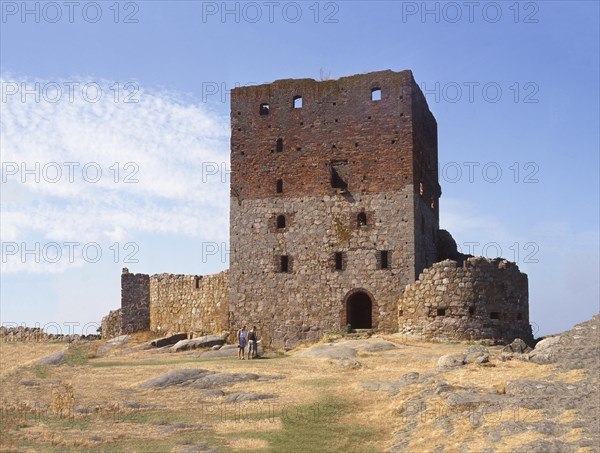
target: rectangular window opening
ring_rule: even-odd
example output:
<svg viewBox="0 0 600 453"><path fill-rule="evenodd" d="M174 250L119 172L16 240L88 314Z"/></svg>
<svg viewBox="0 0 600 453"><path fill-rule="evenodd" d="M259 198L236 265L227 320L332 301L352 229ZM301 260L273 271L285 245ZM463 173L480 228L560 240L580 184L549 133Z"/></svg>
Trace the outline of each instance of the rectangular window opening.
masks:
<svg viewBox="0 0 600 453"><path fill-rule="evenodd" d="M445 316L446 314L446 309L444 308L438 308L437 311L437 316Z"/></svg>
<svg viewBox="0 0 600 453"><path fill-rule="evenodd" d="M280 272L284 272L285 273L289 272L289 256L287 255L281 255L280 258Z"/></svg>
<svg viewBox="0 0 600 453"><path fill-rule="evenodd" d="M341 252L335 252L335 269L338 270L343 270L344 266L343 253Z"/></svg>
<svg viewBox="0 0 600 453"><path fill-rule="evenodd" d="M262 115L268 115L270 112L270 105L266 103L264 103L260 105L259 110L259 114Z"/></svg>
<svg viewBox="0 0 600 453"><path fill-rule="evenodd" d="M389 269L389 251L385 250L387 251L380 251L380 268L383 269Z"/></svg>
<svg viewBox="0 0 600 453"><path fill-rule="evenodd" d="M348 163L347 159L342 161L331 161L330 166L331 186L334 188L343 189L347 189L348 185L347 181L348 175Z"/></svg>
<svg viewBox="0 0 600 453"><path fill-rule="evenodd" d="M500 319L500 313L498 312L491 312L490 314L490 318L493 319Z"/></svg>

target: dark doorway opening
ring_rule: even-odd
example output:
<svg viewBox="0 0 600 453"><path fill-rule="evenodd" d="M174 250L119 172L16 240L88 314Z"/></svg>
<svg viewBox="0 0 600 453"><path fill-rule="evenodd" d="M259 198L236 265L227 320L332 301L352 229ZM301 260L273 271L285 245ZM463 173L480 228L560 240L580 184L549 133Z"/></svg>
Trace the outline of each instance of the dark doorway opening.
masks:
<svg viewBox="0 0 600 453"><path fill-rule="evenodd" d="M361 291L353 294L347 299L347 321L351 329L372 329L372 302L370 296Z"/></svg>

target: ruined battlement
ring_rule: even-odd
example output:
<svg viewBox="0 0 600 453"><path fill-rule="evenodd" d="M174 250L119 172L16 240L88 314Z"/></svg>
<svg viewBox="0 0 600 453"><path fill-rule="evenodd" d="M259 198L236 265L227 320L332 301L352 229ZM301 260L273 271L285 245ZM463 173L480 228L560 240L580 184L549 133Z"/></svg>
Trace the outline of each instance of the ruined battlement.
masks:
<svg viewBox="0 0 600 453"><path fill-rule="evenodd" d="M495 339L520 338L526 340L532 339L531 328L529 324L528 298L528 276L521 272L516 264L500 258L492 259L481 257L471 257L465 260L462 267L455 261L447 260L434 264L431 268L424 270L417 281L406 286L398 307L398 324L400 332L438 339Z"/></svg>
<svg viewBox="0 0 600 453"><path fill-rule="evenodd" d="M225 331L229 329L228 314L229 285L228 281L229 271L206 276L173 274L166 273L150 275L129 273L128 269L123 269L121 290L122 300L120 312L111 312L103 321L103 336L115 336L121 333L129 333L146 330L165 333L172 332L186 332L200 334ZM121 329L115 328L120 323Z"/></svg>
<svg viewBox="0 0 600 453"><path fill-rule="evenodd" d="M354 194L378 193L401 190L408 185L421 189L427 199L438 199L440 192L437 177L437 125L413 76L411 71L380 71L332 80L294 79L280 80L264 85L232 89L231 114L232 141L231 150L232 172L231 195L238 200L278 197L324 196L337 193L331 183L332 172L336 171L348 191ZM282 191L277 190L277 180L282 182Z"/></svg>

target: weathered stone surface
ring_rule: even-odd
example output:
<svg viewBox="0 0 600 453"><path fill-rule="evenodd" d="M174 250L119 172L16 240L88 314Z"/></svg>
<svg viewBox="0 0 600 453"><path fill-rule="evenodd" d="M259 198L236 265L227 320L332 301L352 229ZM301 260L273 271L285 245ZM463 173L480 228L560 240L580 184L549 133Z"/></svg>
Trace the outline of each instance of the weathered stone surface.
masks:
<svg viewBox="0 0 600 453"><path fill-rule="evenodd" d="M120 334L127 334L149 329L150 324L150 307L149 276L144 274L135 274L129 273L128 268L123 268L121 276L121 325Z"/></svg>
<svg viewBox="0 0 600 453"><path fill-rule="evenodd" d="M512 353L516 353L521 354L530 352L533 349L527 345L524 341L518 338L517 338L510 344L506 346L502 349L502 352Z"/></svg>
<svg viewBox="0 0 600 453"><path fill-rule="evenodd" d="M156 347L161 347L175 344L180 341L187 339L187 333L179 333L156 339L150 342L150 345Z"/></svg>
<svg viewBox="0 0 600 453"><path fill-rule="evenodd" d="M548 439L544 439L542 440L538 440L525 445L514 450L513 449L514 453L574 453L579 450L577 447L568 444L562 441L555 439L550 440Z"/></svg>
<svg viewBox="0 0 600 453"><path fill-rule="evenodd" d="M189 384L190 387L200 389L205 389L230 385L240 382L258 380L260 376L253 373L216 373L212 374L208 374L200 378Z"/></svg>
<svg viewBox="0 0 600 453"><path fill-rule="evenodd" d="M108 315L102 318L101 325L101 333L102 339L108 339L113 338L121 334L122 319L122 309L120 308L113 311L109 311Z"/></svg>
<svg viewBox="0 0 600 453"><path fill-rule="evenodd" d="M219 389L213 389L202 393L200 396L202 398L216 398L223 397L226 393Z"/></svg>
<svg viewBox="0 0 600 453"><path fill-rule="evenodd" d="M238 349L237 345L225 345L216 350L212 350L204 352L197 356L204 359L207 358L211 358L234 357L238 357ZM258 351L260 356L261 350L259 347Z"/></svg>
<svg viewBox="0 0 600 453"><path fill-rule="evenodd" d="M397 345L391 342L387 341L374 341L369 343L365 346L359 349L363 352L368 352L373 353L398 349Z"/></svg>
<svg viewBox="0 0 600 453"><path fill-rule="evenodd" d="M178 369L169 371L155 378L140 384L140 388L144 389L147 388L162 388L187 384L203 377L204 376L213 372L201 369Z"/></svg>
<svg viewBox="0 0 600 453"><path fill-rule="evenodd" d="M351 322L346 307L350 297L359 290L368 291L371 302L372 327L388 331L396 330L396 306L403 287L435 259L434 237L438 228L438 200L436 123L411 72L380 71L327 81L302 80L282 80L259 86L235 88L230 95L232 107L230 237L231 286L230 315L234 327L244 322L259 326L267 344L278 348L295 347L299 342L314 340ZM380 252L389 251L389 268L381 269ZM382 97L378 102L371 101L371 90L376 86L381 89ZM302 108L291 108L293 97L301 94L304 101ZM342 254L342 270L335 270L335 251ZM280 272L281 256L288 256L288 272ZM345 181L342 188L332 187L333 174ZM269 113L260 115L259 106L269 103ZM278 228L277 217L285 215L285 226ZM366 221L360 224L358 216L362 212ZM281 180L281 191L277 190L277 180Z"/></svg>
<svg viewBox="0 0 600 453"><path fill-rule="evenodd" d="M343 359L356 357L357 353L356 349L346 346L333 343L318 345L299 351L295 353L297 356L318 358L321 359Z"/></svg>
<svg viewBox="0 0 600 453"><path fill-rule="evenodd" d="M214 333L228 330L233 333L242 325L256 325L267 347L290 349L305 341L318 340L326 333L350 327L402 332L432 337L459 339L532 337L528 319L527 276L513 263L461 255L448 231L439 230L439 199L441 192L438 179L437 124L411 71L380 71L332 80L279 80L267 85L239 87L231 92L231 164L230 255L231 271L209 276L163 274L150 276L122 270L122 333L138 331ZM305 100L300 109L293 105L299 98ZM371 97L373 91L382 94L378 100Z"/></svg>
<svg viewBox="0 0 600 453"><path fill-rule="evenodd" d="M478 345L476 346L472 346L466 349L463 354L465 355L465 363L485 363L489 361L489 350L483 346Z"/></svg>
<svg viewBox="0 0 600 453"><path fill-rule="evenodd" d="M228 313L229 286L228 271L208 276L165 274L150 275L129 273L128 269L123 269L121 283L122 305L121 333L129 333L149 329L154 332L180 332L202 334L207 334L229 330Z"/></svg>
<svg viewBox="0 0 600 453"><path fill-rule="evenodd" d="M66 359L65 354L66 350L62 350L54 353L48 356L37 361L36 364L41 365L45 365L58 366L66 363Z"/></svg>
<svg viewBox="0 0 600 453"><path fill-rule="evenodd" d="M98 348L97 353L100 355L104 354L113 349L123 346L131 341L131 335L120 335L109 340Z"/></svg>
<svg viewBox="0 0 600 453"><path fill-rule="evenodd" d="M534 349L529 355L530 361L540 364L554 363L557 358L556 352L558 351L560 339L560 336L546 338L537 343Z"/></svg>
<svg viewBox="0 0 600 453"><path fill-rule="evenodd" d="M203 335L231 330L228 320L229 292L229 272L225 271L217 274L204 276L192 275L157 274L149 277L150 309L150 330L156 332L192 332Z"/></svg>
<svg viewBox="0 0 600 453"><path fill-rule="evenodd" d="M419 382L420 378L419 373L415 372L411 372L401 376L397 381L369 381L361 382L362 388L368 391L382 391L387 393L391 396L398 394L401 388L405 387L405 386Z"/></svg>
<svg viewBox="0 0 600 453"><path fill-rule="evenodd" d="M334 362L336 365L342 368L350 368L354 369L362 367L362 363L356 360L348 359L342 359Z"/></svg>
<svg viewBox="0 0 600 453"><path fill-rule="evenodd" d="M183 441L178 443L171 449L171 453L216 453L217 450L209 447L206 443L202 442L198 443L191 443L188 441Z"/></svg>
<svg viewBox="0 0 600 453"><path fill-rule="evenodd" d="M180 340L169 349L173 352L178 352L196 349L201 348L209 348L215 345L223 345L227 339L228 333L223 335L209 335L203 336L199 338L191 339Z"/></svg>
<svg viewBox="0 0 600 453"><path fill-rule="evenodd" d="M279 376L262 376L252 373L223 373L201 369L179 369L167 372L155 378L140 384L140 388L164 388L174 386L188 387L198 389L207 389L235 384L235 383L249 381L269 381L283 378Z"/></svg>
<svg viewBox="0 0 600 453"><path fill-rule="evenodd" d="M490 406L497 403L506 401L506 397L502 395L491 393L477 393L465 391L461 391L448 394L446 403L449 408L462 407L466 406L475 407L483 404Z"/></svg>
<svg viewBox="0 0 600 453"><path fill-rule="evenodd" d="M233 393L227 396L226 401L229 403L233 403L247 401L253 401L265 399L273 398L273 395L266 394L250 393L238 392L240 393Z"/></svg>
<svg viewBox="0 0 600 453"><path fill-rule="evenodd" d="M426 338L475 340L476 339L502 339L510 341L516 338L533 339L529 322L528 291L527 275L520 272L517 265L500 258L490 259L479 257L471 257L464 260L462 268L457 262L448 260L436 263L430 268L424 270L417 281L406 286L398 308L398 325L401 333L416 335Z"/></svg>
<svg viewBox="0 0 600 453"><path fill-rule="evenodd" d="M449 354L440 357L438 361L438 368L450 368L457 367L465 365L465 360L466 358L464 354Z"/></svg>
<svg viewBox="0 0 600 453"><path fill-rule="evenodd" d="M51 333L46 332L41 328L37 327L17 326L8 326L4 325L0 327L0 340L7 342L30 342L53 341L61 341L67 343L79 341L90 341L99 339L100 335L91 334L85 335L73 334Z"/></svg>
<svg viewBox="0 0 600 453"><path fill-rule="evenodd" d="M193 430L206 429L210 428L210 425L204 424L194 424L180 423L176 423L167 426L162 429L161 432L167 434L180 431L186 431Z"/></svg>
<svg viewBox="0 0 600 453"><path fill-rule="evenodd" d="M126 401L122 403L119 405L125 408L136 409L153 409L161 407L163 407L155 404L149 404L132 401Z"/></svg>

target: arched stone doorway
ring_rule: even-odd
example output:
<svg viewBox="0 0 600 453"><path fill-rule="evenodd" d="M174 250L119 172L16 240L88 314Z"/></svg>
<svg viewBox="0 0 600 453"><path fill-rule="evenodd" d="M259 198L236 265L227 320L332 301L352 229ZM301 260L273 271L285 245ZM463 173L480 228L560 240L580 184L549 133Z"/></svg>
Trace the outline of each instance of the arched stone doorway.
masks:
<svg viewBox="0 0 600 453"><path fill-rule="evenodd" d="M346 299L346 324L349 324L351 329L371 329L373 326L373 301L370 295L366 291L358 290L351 293Z"/></svg>

